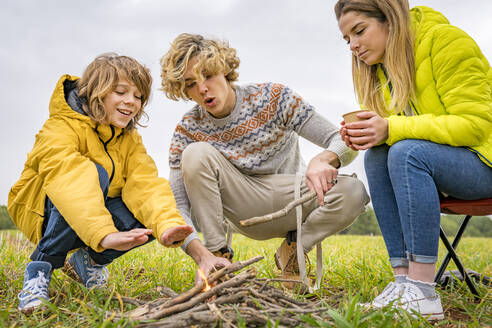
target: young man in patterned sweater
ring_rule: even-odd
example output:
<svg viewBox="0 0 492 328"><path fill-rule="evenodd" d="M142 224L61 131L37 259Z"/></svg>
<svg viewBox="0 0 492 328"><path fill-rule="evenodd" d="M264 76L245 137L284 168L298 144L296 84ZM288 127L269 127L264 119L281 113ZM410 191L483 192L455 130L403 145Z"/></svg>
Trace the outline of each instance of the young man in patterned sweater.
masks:
<svg viewBox="0 0 492 328"><path fill-rule="evenodd" d="M350 163L357 154L346 146L340 137L337 127L315 112L314 108L286 86L275 83L252 84L239 86L234 84L238 77L239 60L234 49L225 42L207 39L199 35L181 34L173 42L169 51L161 60L162 88L168 98L175 100L193 100L196 104L177 124L170 147L170 181L180 212L188 224L193 225L191 218L192 213L203 234L203 245L195 232L188 237L182 247L197 263L200 269L207 274L215 267L229 264L225 257L232 258L232 251L226 243L224 220L237 232L256 240L291 237L280 246L275 256L277 265L285 277L298 274L296 250L295 236L297 217L295 209L283 218L249 227L241 227L240 220L277 211L293 200L298 189L298 197L314 189L318 197L302 205L302 250L308 253L318 242L350 225L363 210L368 198L364 185L354 177L338 175L337 169ZM325 149L311 160L306 168L300 153L298 142L299 135Z"/></svg>

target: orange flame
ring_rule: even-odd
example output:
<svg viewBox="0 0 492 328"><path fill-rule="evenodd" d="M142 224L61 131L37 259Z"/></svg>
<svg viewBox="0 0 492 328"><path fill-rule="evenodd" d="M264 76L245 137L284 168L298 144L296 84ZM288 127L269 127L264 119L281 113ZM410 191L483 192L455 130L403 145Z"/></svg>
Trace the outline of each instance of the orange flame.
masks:
<svg viewBox="0 0 492 328"><path fill-rule="evenodd" d="M198 270L199 275L205 283L205 285L203 289L204 292L210 290L211 288L206 277L203 272L199 269Z"/></svg>

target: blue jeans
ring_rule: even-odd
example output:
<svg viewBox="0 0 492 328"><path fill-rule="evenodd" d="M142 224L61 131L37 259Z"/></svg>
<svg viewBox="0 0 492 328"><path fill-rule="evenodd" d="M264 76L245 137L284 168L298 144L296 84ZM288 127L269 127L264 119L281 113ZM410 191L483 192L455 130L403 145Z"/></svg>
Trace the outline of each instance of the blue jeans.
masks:
<svg viewBox="0 0 492 328"><path fill-rule="evenodd" d="M437 263L440 222L439 192L461 199L472 200L492 197L492 168L483 163L476 154L465 148L439 144L424 140L405 139L391 146L381 145L367 150L365 156L365 168L371 197L376 216L385 241L392 267L408 267L408 261L423 263Z"/></svg>
<svg viewBox="0 0 492 328"><path fill-rule="evenodd" d="M34 261L43 261L51 263L53 269L59 268L63 266L67 255L70 250L76 249L82 247L87 247L72 228L68 224L48 197L46 197L45 208L45 220L43 226L43 235L35 250L30 258ZM95 164L99 175L99 180L102 191L105 198L105 206L111 214L116 228L120 231L128 231L137 228L145 228L134 216L125 205L121 197L107 198L110 181L106 170L98 164ZM110 264L113 260L127 252L109 249L99 253L88 247L89 256L98 264L103 265ZM152 241L155 237L149 236L148 242Z"/></svg>

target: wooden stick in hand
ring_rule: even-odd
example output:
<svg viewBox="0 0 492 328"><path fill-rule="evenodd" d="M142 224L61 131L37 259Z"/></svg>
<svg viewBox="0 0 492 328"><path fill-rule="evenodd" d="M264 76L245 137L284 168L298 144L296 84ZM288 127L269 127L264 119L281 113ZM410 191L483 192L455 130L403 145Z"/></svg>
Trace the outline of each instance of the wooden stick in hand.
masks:
<svg viewBox="0 0 492 328"><path fill-rule="evenodd" d="M268 214L263 216L250 218L251 219L241 220L240 222L241 226L247 227L270 221L286 216L291 210L297 206L302 204L316 197L317 195L315 191L311 191L300 198L289 203L282 209L276 212Z"/></svg>

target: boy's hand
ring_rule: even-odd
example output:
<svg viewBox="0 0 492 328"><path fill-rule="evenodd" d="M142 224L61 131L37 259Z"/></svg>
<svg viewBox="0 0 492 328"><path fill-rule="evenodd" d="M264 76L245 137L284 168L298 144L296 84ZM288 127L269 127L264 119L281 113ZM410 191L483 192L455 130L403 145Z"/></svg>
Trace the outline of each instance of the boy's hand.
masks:
<svg viewBox="0 0 492 328"><path fill-rule="evenodd" d="M135 229L121 232L111 233L107 235L101 240L100 244L102 248L109 249L113 249L121 251L125 251L135 247L143 244L148 241L149 236L153 231L149 229L137 228Z"/></svg>
<svg viewBox="0 0 492 328"><path fill-rule="evenodd" d="M161 241L164 246L170 246L174 244L174 243L178 243L185 239L185 238L193 232L193 228L191 226L187 225L182 225L184 226L177 226L169 229L164 232L161 236Z"/></svg>

